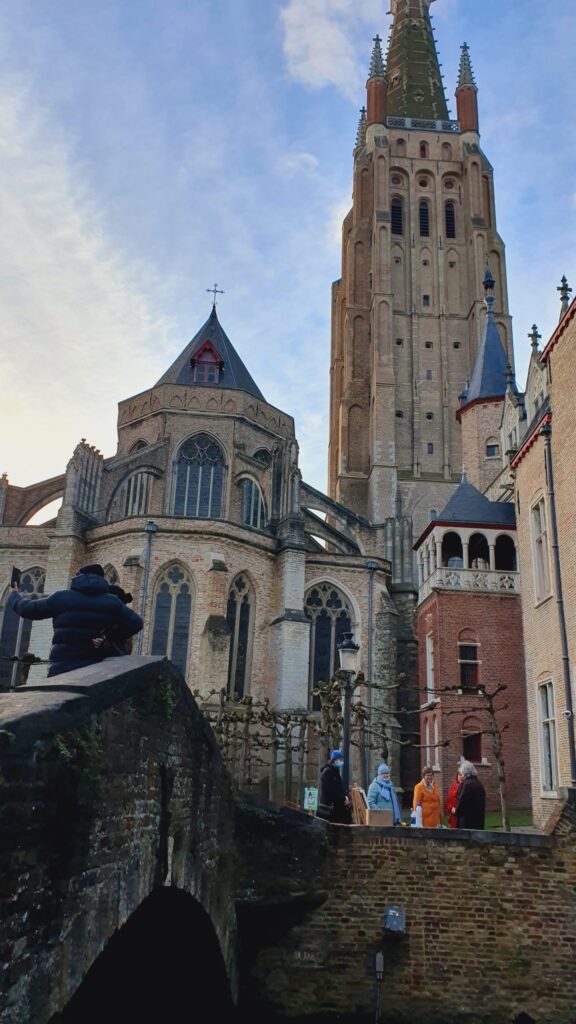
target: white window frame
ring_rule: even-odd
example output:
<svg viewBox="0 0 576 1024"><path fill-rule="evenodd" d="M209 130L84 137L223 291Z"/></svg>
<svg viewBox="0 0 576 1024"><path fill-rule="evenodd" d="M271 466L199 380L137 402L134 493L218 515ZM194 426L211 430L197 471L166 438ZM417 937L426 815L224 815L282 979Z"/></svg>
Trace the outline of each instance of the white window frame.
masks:
<svg viewBox="0 0 576 1024"><path fill-rule="evenodd" d="M546 502L542 495L531 507L530 516L530 523L532 542L533 568L534 582L535 604L539 604L549 598L552 593L550 565L550 554L549 547Z"/></svg>
<svg viewBox="0 0 576 1024"><path fill-rule="evenodd" d="M559 782L559 775L558 752L556 730L556 717L554 684L552 680L548 680L538 685L538 704L541 782L541 791L543 795L557 794Z"/></svg>

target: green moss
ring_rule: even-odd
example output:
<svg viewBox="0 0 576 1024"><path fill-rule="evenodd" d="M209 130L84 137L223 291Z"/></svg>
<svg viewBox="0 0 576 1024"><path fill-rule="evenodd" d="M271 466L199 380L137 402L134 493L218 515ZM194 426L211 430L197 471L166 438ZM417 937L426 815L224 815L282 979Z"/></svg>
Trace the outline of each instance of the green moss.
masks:
<svg viewBox="0 0 576 1024"><path fill-rule="evenodd" d="M62 735L56 733L44 755L45 760L57 766L58 784L75 790L78 805L92 804L99 796L101 791L103 759L101 741L101 730L97 724Z"/></svg>
<svg viewBox="0 0 576 1024"><path fill-rule="evenodd" d="M172 680L166 677L163 677L158 680L153 689L152 694L151 709L153 714L165 721L169 720L173 712L176 701L173 688Z"/></svg>

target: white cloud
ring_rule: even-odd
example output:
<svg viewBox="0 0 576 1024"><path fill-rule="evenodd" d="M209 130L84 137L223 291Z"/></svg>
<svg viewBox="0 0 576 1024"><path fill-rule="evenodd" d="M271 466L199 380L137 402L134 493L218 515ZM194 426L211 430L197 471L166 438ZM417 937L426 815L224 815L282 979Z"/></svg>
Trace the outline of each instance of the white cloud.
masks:
<svg viewBox="0 0 576 1024"><path fill-rule="evenodd" d="M23 82L7 79L1 84L0 117L3 157L0 166L0 216L3 240L0 256L0 282L4 298L0 343L3 355L3 393L10 396L10 409L2 402L3 436L10 437L9 463L2 465L14 482L22 485L61 472L81 434L111 455L115 447L114 402L151 384L160 368L154 348L168 336L168 322L157 317L144 295L148 269L130 262L108 241L105 224L95 199L86 186L82 166L75 160L73 146L45 111L39 110Z"/></svg>
<svg viewBox="0 0 576 1024"><path fill-rule="evenodd" d="M355 46L355 31L360 24L380 24L384 15L381 0L364 0L361 11L356 0L289 0L280 13L284 29L284 51L290 75L297 81L315 87L330 85L336 86L344 95L353 101L357 99L365 77L369 55L365 48L361 53Z"/></svg>
<svg viewBox="0 0 576 1024"><path fill-rule="evenodd" d="M319 166L319 162L318 158L311 154L304 152L300 153L285 154L280 157L278 161L279 169L283 172L290 174L297 173L301 171L313 171Z"/></svg>
<svg viewBox="0 0 576 1024"><path fill-rule="evenodd" d="M348 193L334 204L329 214L327 230L329 243L333 246L340 247L342 243L342 227L344 219L350 211L352 204L352 199L349 193Z"/></svg>

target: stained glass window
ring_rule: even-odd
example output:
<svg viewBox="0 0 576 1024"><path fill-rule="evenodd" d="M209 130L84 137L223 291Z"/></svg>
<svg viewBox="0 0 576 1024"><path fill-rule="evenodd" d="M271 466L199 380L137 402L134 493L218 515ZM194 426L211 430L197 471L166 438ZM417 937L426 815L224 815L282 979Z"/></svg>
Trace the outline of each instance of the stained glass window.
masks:
<svg viewBox="0 0 576 1024"><path fill-rule="evenodd" d="M174 503L174 514L191 517L210 518L218 518L221 514L224 472L224 456L220 446L213 438L206 434L198 434L184 442L179 451L176 467Z"/></svg>
<svg viewBox="0 0 576 1024"><path fill-rule="evenodd" d="M328 582L317 585L309 592L305 601L305 613L311 621L309 675L309 682L311 690L319 682L327 682L333 677L335 670L339 667L338 644L342 641L344 633L353 632L352 614L348 599L335 587ZM319 710L320 706L319 698L312 697L312 710Z"/></svg>
<svg viewBox="0 0 576 1024"><path fill-rule="evenodd" d="M166 655L182 673L186 676L192 606L191 583L189 577L179 565L172 565L164 570L157 584L153 604L153 620L152 637L150 653L154 655Z"/></svg>

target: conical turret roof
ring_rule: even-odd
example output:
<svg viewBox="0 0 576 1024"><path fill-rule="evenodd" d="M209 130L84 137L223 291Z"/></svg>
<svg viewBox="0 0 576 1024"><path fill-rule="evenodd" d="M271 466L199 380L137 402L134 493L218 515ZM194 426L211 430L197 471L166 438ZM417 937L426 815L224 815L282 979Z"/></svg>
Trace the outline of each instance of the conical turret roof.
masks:
<svg viewBox="0 0 576 1024"><path fill-rule="evenodd" d="M390 38L386 67L388 86L388 114L401 117L448 120L449 114L429 11L430 0L394 0L393 5L394 18Z"/></svg>
<svg viewBox="0 0 576 1024"><path fill-rule="evenodd" d="M484 281L484 286L486 290L486 304L487 308L486 323L469 386L466 393L463 407L481 399L498 398L505 396L507 389L507 368L508 360L500 334L495 320L493 308L494 302L493 289L495 283L489 267L487 266Z"/></svg>
<svg viewBox="0 0 576 1024"><path fill-rule="evenodd" d="M491 501L468 481L465 473L461 482L445 507L437 518L438 522L468 523L473 524L515 526L515 511L513 503Z"/></svg>
<svg viewBox="0 0 576 1024"><path fill-rule="evenodd" d="M462 46L459 70L458 88L466 86L471 86L476 87L476 84L472 67L469 48L466 42Z"/></svg>
<svg viewBox="0 0 576 1024"><path fill-rule="evenodd" d="M180 384L188 386L243 390L264 401L264 397L219 322L215 305L208 319L199 331L165 373L158 381L156 386L163 384ZM218 354L222 362L217 382L198 382L194 380L194 367L192 361L204 346L209 341Z"/></svg>

